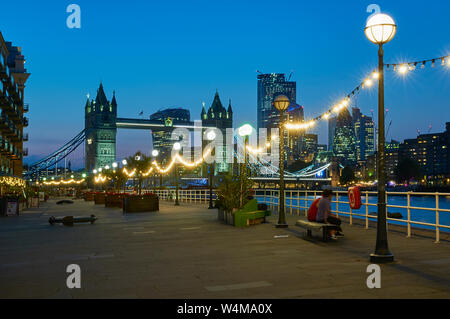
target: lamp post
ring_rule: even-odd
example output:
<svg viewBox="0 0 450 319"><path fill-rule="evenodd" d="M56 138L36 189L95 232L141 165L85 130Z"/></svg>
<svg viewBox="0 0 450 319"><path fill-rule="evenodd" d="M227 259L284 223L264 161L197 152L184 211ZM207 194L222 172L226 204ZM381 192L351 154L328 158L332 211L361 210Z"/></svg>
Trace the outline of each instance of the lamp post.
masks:
<svg viewBox="0 0 450 319"><path fill-rule="evenodd" d="M213 189L213 185L214 167L214 163L213 163L209 164L209 209L213 209L214 208L213 201L213 194L212 196ZM216 139L216 134L214 130L210 130L207 134L206 136L208 141L212 142L213 141ZM212 153L212 149L211 151L211 155L213 155Z"/></svg>
<svg viewBox="0 0 450 319"><path fill-rule="evenodd" d="M279 95L274 101L274 105L276 109L280 112L279 127L279 164L280 176L279 199L279 217L278 222L276 225L277 228L287 228L288 224L286 223L285 208L285 196L284 169L284 113L288 108L290 104L289 98L283 95Z"/></svg>
<svg viewBox="0 0 450 319"><path fill-rule="evenodd" d="M155 158L159 156L159 151L155 149L151 151L153 152L151 153L154 161L157 159ZM153 174L153 184L154 190L156 193L156 185L155 178L155 174ZM161 185L161 180L160 181L160 187ZM161 178L161 174L160 177Z"/></svg>
<svg viewBox="0 0 450 319"><path fill-rule="evenodd" d="M389 15L378 13L370 17L367 22L365 30L365 34L370 41L379 46L378 56L379 60L378 70L379 80L378 105L378 154L377 158L378 200L377 237L375 253L370 255L370 261L374 263L385 263L394 261L394 257L389 250L388 245L387 233L386 204L386 193L385 186L386 182L385 169L385 145L384 88L384 54L383 45L392 40L396 33L397 27L393 19Z"/></svg>
<svg viewBox="0 0 450 319"><path fill-rule="evenodd" d="M178 164L176 160L175 163L175 179L176 193L175 206L179 206L180 205L179 200L179 192L178 173ZM177 143L174 143L173 148L178 153L181 149L181 145L179 142L175 142Z"/></svg>
<svg viewBox="0 0 450 319"><path fill-rule="evenodd" d="M246 182L247 178L247 169L248 161L247 157L248 137L252 134L253 130L253 127L249 124L243 124L238 130L238 134L242 137L244 138L244 161L243 172L241 171L240 173L242 177L241 182L241 189L240 204L241 208L243 206L244 198L243 199L244 193L244 182Z"/></svg>

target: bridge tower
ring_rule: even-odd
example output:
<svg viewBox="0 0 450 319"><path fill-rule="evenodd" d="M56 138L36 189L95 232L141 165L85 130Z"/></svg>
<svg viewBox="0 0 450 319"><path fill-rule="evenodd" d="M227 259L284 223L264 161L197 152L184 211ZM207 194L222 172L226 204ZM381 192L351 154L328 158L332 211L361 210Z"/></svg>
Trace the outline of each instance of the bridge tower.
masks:
<svg viewBox="0 0 450 319"><path fill-rule="evenodd" d="M207 112L204 106L201 113L202 126L215 127L221 131L223 136L222 147L216 147L216 159L221 159L218 164L215 165L215 174L219 173L226 172L230 169L229 165L226 160L227 156L226 139L226 128L233 128L233 111L231 105L231 98L229 102L228 109L224 107L220 99L218 91L216 91L213 101Z"/></svg>
<svg viewBox="0 0 450 319"><path fill-rule="evenodd" d="M116 125L117 113L117 104L114 91L111 103L107 99L101 82L96 97L89 102L89 95L86 102L85 109L85 127L86 131L85 160L85 169L90 172L94 170L107 165L111 166L116 159L116 137L117 129Z"/></svg>

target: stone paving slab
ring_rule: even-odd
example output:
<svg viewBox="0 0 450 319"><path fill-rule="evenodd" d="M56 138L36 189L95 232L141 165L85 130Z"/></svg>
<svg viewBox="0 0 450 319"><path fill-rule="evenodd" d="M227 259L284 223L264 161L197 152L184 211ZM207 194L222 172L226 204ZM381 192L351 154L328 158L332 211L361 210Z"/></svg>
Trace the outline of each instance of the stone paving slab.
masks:
<svg viewBox="0 0 450 319"><path fill-rule="evenodd" d="M207 210L205 205L183 203L179 208L162 201L159 212L124 215L120 209L108 208L78 200L72 205L57 206L55 201L50 201L37 210L18 217L0 218L0 298L261 298L450 298L450 243L435 244L430 238L407 238L400 232L389 233L390 247L396 258L396 263L382 266L382 289L370 289L366 287L368 257L375 245L376 230L343 224L346 237L336 242L322 243L319 237L307 239L302 229L294 226L298 217L288 216L289 229L274 229L277 215L270 217L268 223L248 228L238 229L217 221L217 210ZM87 215L95 214L99 219L96 223L68 227L48 224L48 216ZM66 267L70 264L79 264L82 272L82 289L67 289L66 284Z"/></svg>

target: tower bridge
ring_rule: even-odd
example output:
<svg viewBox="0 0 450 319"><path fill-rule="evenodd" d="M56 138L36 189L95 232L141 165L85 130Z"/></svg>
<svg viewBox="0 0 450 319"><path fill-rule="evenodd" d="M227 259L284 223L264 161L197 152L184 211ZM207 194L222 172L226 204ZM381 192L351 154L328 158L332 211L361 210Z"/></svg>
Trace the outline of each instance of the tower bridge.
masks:
<svg viewBox="0 0 450 319"><path fill-rule="evenodd" d="M33 177L38 177L39 172L57 166L63 159L66 163L67 157L81 145L85 142L85 172L91 172L95 169L109 165L117 161L116 152L116 138L118 129L134 129L151 131L152 135L154 148L159 150L160 155L159 160L164 164L164 158L170 158L174 141L171 136L173 129L180 128L191 130L199 129L204 130L213 129L222 130L223 146L216 146L215 154L224 158L215 165L215 173L228 172L231 164L227 163L226 129L233 127L233 112L230 101L228 108L223 107L217 91L211 105L207 110L203 104L200 123L191 121L189 111L181 108L173 108L159 111L151 115L149 119L135 118L125 118L117 116L118 105L114 91L111 101L107 99L102 84L99 85L95 99L89 100L89 95L85 105L85 128L71 140L57 150L30 166L25 176L28 178ZM257 181L275 182L280 177L278 167L257 156L250 154L249 168L252 172L251 178ZM285 172L286 181L330 181L333 169L329 165L323 163L317 167L313 165L295 173ZM243 162L243 157L241 153L244 148L241 141L237 139L237 145L233 150L234 158Z"/></svg>

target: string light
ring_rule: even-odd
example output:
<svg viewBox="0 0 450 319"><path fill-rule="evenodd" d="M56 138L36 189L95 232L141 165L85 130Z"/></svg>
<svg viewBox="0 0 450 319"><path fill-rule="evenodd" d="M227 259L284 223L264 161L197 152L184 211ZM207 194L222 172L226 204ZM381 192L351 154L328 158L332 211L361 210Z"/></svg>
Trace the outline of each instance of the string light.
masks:
<svg viewBox="0 0 450 319"><path fill-rule="evenodd" d="M300 123L289 123L284 126L289 130L305 130L312 127L320 120L328 120L332 114L339 114L342 110L348 106L352 97L360 93L361 89L373 87L374 81L379 81L380 75L378 71L374 70L369 77L366 77L364 81L359 85L344 99L340 103L336 104L330 109L321 115L314 118L309 121ZM385 64L389 72L391 65L394 72L398 71L401 75L405 75L410 71L416 70L418 65L420 64L423 70L428 62L432 62L432 67L435 67L435 62L441 60L443 64L441 65L450 67L450 55L432 59L408 62L399 64Z"/></svg>
<svg viewBox="0 0 450 319"><path fill-rule="evenodd" d="M95 183L102 183L106 181L107 179L107 177L106 176L102 176L100 173L100 175L95 177L94 179Z"/></svg>
<svg viewBox="0 0 450 319"><path fill-rule="evenodd" d="M63 180L56 182L58 181L43 182L43 184L48 186L49 185L53 185L58 186L62 184L65 185L77 184L77 185L81 184L86 180L84 179L78 180L74 180L73 178L69 180Z"/></svg>
<svg viewBox="0 0 450 319"><path fill-rule="evenodd" d="M211 154L212 150L210 147L209 149L205 151L201 159L193 162L188 162L182 157L178 154L175 155L167 167L163 169L159 165L155 159L152 163L153 167L151 167L144 173L140 172L144 178L148 176L156 169L160 174L165 174L169 172L177 162L178 162L187 167L192 168L197 166L204 162L207 157ZM123 173L130 178L135 176L137 172L135 168L131 172L124 168L122 169Z"/></svg>
<svg viewBox="0 0 450 319"><path fill-rule="evenodd" d="M129 177L129 178L133 177L136 173L136 169L133 169L133 171L129 172L128 171L126 168L123 168L123 173Z"/></svg>
<svg viewBox="0 0 450 319"><path fill-rule="evenodd" d="M402 65L398 68L398 72L403 75L407 73L408 71L408 67L406 65Z"/></svg>
<svg viewBox="0 0 450 319"><path fill-rule="evenodd" d="M26 182L20 178L8 176L3 176L1 177L0 178L0 185L4 185L14 187L20 187L25 188L26 186Z"/></svg>

